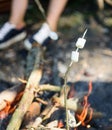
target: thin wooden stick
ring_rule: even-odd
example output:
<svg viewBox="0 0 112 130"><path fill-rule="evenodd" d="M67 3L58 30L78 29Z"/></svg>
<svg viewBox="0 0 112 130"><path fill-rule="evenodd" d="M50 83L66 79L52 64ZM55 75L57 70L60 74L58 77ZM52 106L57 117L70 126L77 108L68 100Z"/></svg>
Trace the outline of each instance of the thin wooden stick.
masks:
<svg viewBox="0 0 112 130"><path fill-rule="evenodd" d="M61 87L59 86L52 85L48 84L42 84L44 85L39 85L39 89L36 91L49 91L60 92L61 91Z"/></svg>

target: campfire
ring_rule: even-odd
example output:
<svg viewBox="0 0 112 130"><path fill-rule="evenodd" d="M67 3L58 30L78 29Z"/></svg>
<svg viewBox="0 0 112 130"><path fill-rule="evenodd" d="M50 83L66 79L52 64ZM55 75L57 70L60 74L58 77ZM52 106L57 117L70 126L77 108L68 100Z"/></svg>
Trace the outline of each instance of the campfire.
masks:
<svg viewBox="0 0 112 130"><path fill-rule="evenodd" d="M33 64L33 68L30 72L26 77L25 79L21 79L19 78L20 83L8 89L1 92L0 95L0 119L3 124L5 124L5 126L4 126L6 130L39 130L84 130L89 129L91 130L97 128L95 127L97 126L93 125L93 120L97 118L101 118L103 115L102 113L97 111L92 107L90 101L89 103L89 98L92 92L93 86L91 80L86 87L89 90L85 91L77 91L74 84L68 84L66 80L66 72L64 79L64 84L57 85L51 84L46 81L45 80L43 84L41 81L43 76L44 66L45 63L47 67L47 63L44 59L43 61L43 51L41 47L34 47L30 53L29 52L29 56L31 56L32 52L35 52L35 57L34 55L35 62L34 64L30 62L31 66ZM76 49L75 53L77 56L75 57L73 52L72 59L72 61L76 61L77 63L78 59L78 49ZM47 68L47 73L50 77L53 75L51 69ZM73 62L71 62L69 67L68 68L67 73L70 68Z"/></svg>
<svg viewBox="0 0 112 130"><path fill-rule="evenodd" d="M39 85L39 88L36 92L35 90L35 95L34 99L28 108L28 109L25 114L25 115L22 120L22 121L21 129L36 128L41 127L44 129L48 129L46 128L52 129L56 129L54 128L61 129L65 129L66 127L66 122L64 105L63 101L64 101L63 93L59 96L61 89L59 86L49 85ZM78 97L78 92L76 92L74 86L68 86L68 96L67 101L68 99L68 104L70 104L70 106L68 106L68 113L70 117L69 120L70 126L75 129L76 128L81 125L85 127L91 127L91 125L89 124L91 120L94 115L93 110L90 106L89 102L88 101L89 96L92 90L92 84L90 81L88 88L89 88L88 92L85 92L83 96ZM18 86L15 86L9 89L2 92L1 95L2 96L4 95L3 99L1 103L0 120L4 120L6 118L10 115L12 116L13 114L16 110L18 106L19 102L21 102L21 98L25 93L25 92L22 88L21 90L22 87L25 88L25 84L22 84ZM45 91L54 91L55 93L49 99L45 100L40 98L44 92ZM12 101L10 100L9 102L9 98L8 96L10 96L12 97ZM25 111L21 109L20 109L19 111ZM13 91L13 92L10 91L14 90ZM43 105L44 107L44 108L42 107ZM6 94L8 95L7 97Z"/></svg>

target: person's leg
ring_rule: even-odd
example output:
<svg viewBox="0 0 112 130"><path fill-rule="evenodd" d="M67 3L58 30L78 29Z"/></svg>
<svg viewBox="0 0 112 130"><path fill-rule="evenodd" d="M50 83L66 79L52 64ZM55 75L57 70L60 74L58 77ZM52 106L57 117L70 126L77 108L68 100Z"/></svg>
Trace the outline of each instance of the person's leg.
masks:
<svg viewBox="0 0 112 130"><path fill-rule="evenodd" d="M38 43L42 45L46 45L45 44L52 40L57 40L58 38L57 32L56 34L55 32L57 31L57 27L58 21L60 17L60 16L62 13L68 0L51 0L48 7L48 10L45 23L42 26L39 30L40 31L38 31L28 39L25 40L24 45L26 49L30 50L32 47L34 45Z"/></svg>
<svg viewBox="0 0 112 130"><path fill-rule="evenodd" d="M19 29L23 27L24 26L25 26L24 18L28 4L28 0L13 0L12 3L11 10L10 19L9 17L9 22L15 25L17 25L15 26Z"/></svg>
<svg viewBox="0 0 112 130"><path fill-rule="evenodd" d="M55 31L57 30L57 27L60 16L62 13L65 7L68 0L51 0L49 4L47 15L47 18L46 18L49 25L52 30Z"/></svg>
<svg viewBox="0 0 112 130"><path fill-rule="evenodd" d="M25 13L27 8L28 0L13 0L12 3L11 9L11 13L9 19L0 29L0 49L4 49L12 45L13 44L22 40L26 37L25 24L24 19Z"/></svg>

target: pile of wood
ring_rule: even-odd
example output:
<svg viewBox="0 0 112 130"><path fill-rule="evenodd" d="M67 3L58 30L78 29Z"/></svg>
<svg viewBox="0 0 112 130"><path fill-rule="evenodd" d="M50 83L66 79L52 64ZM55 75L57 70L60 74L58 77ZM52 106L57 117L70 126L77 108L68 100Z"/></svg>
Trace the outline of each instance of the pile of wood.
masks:
<svg viewBox="0 0 112 130"><path fill-rule="evenodd" d="M5 118L10 114L11 114L11 118L8 123L7 126L6 130L58 130L66 130L66 116L65 111L64 92L63 88L64 87L47 84L40 84L40 80L42 79L43 73L43 68L42 59L43 55L42 52L42 48L37 47L37 52L35 58L35 62L33 66L33 68L28 77L26 80L21 80L21 83L10 88L0 93L0 119L4 119ZM68 123L70 128L74 128L74 129L81 125L83 126L90 127L89 124L92 118L97 118L102 117L102 113L97 112L91 108L88 102L88 98L92 89L92 85L90 82L89 87L89 91L82 94L78 94L77 96L74 96L76 92L75 91L73 86L66 86L67 90L67 107L68 111L69 121ZM50 97L49 95L47 98L42 98L45 96L45 92L52 93Z"/></svg>

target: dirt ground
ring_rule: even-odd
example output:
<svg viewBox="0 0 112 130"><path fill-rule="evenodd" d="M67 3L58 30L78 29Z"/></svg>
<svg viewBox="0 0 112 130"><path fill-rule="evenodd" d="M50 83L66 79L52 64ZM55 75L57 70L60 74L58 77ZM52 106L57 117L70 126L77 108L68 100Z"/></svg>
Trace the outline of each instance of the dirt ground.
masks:
<svg viewBox="0 0 112 130"><path fill-rule="evenodd" d="M58 76L62 79L64 75L69 63L70 63L71 51L75 49L75 43L77 39L77 38L82 36L85 29L89 29L85 37L87 41L85 46L84 49L80 50L79 62L73 64L73 65L68 75L68 82L73 83L76 88L77 91L85 91L88 87L88 82L91 81L93 82L93 89L92 93L90 97L90 103L92 107L101 112L105 114L104 118L94 120L98 126L98 128L93 126L93 130L98 130L99 128L104 129L104 127L110 126L112 123L112 88L112 34L111 29L101 25L95 21L93 17L91 16L88 17L89 23L85 20L82 14L76 12L74 15L64 17L63 15L61 18L59 24L59 32L60 39L49 47L48 51L52 51L50 52L46 52L48 56L46 59L47 61L50 57L54 62L55 64L54 71L52 72L57 73L58 71ZM24 78L27 61L27 59L28 51L26 50L25 49L23 45L23 41L20 42L11 46L12 47L0 51L0 91L2 91L7 88L12 86L14 84L18 83L18 77L23 78ZM35 30L38 28L40 23L35 25L35 23L31 26L30 30L30 32L28 28L28 35L29 35ZM110 130L112 129L112 127L111 126Z"/></svg>

